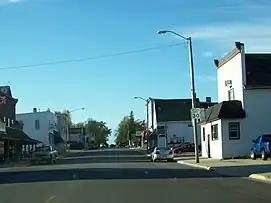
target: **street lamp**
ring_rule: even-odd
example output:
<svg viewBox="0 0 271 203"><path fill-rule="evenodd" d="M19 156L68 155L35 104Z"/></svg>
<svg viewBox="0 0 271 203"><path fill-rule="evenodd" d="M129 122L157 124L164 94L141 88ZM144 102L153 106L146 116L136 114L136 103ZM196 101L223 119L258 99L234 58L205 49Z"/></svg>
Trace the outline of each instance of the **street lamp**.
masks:
<svg viewBox="0 0 271 203"><path fill-rule="evenodd" d="M149 105L148 104L151 98L147 99L145 99L142 97L136 97L138 96L134 97L134 99L139 99L145 101L146 102L145 106L146 104L146 126L148 130L149 127L149 106L148 108ZM143 148L144 141L142 138L141 143L141 144Z"/></svg>
<svg viewBox="0 0 271 203"><path fill-rule="evenodd" d="M66 141L69 141L69 124L68 115L66 115L67 128L66 132L67 130L67 134ZM85 110L85 108L79 108L69 111L69 113L73 113L73 112L81 110ZM67 145L66 143L66 147L67 149Z"/></svg>
<svg viewBox="0 0 271 203"><path fill-rule="evenodd" d="M85 110L85 108L80 108L72 110L71 109L70 113L81 110Z"/></svg>
<svg viewBox="0 0 271 203"><path fill-rule="evenodd" d="M191 37L185 37L173 31L167 30L160 30L162 31L158 31L157 34L163 34L170 33L175 35L187 41L189 49L190 68L190 79L192 102L192 109L196 108L197 104L196 103L195 82L194 75L193 54L192 49L192 42ZM194 137L195 149L195 159L196 163L199 163L198 143L197 128L197 123L196 119L192 119Z"/></svg>

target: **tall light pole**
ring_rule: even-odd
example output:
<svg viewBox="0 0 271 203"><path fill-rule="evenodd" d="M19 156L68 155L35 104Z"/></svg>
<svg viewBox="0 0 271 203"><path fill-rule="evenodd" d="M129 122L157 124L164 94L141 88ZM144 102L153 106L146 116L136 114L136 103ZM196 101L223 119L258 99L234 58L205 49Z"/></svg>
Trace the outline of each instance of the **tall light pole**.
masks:
<svg viewBox="0 0 271 203"><path fill-rule="evenodd" d="M197 107L196 98L195 88L194 69L193 59L192 42L191 37L185 37L173 31L167 30L160 30L162 31L158 31L157 34L163 34L170 33L175 35L187 41L189 50L190 68L190 79L192 103L192 109L196 108ZM199 163L198 143L197 122L196 119L192 119L194 137L195 151L195 162L198 163Z"/></svg>
<svg viewBox="0 0 271 203"><path fill-rule="evenodd" d="M136 99L140 99L146 102L145 106L146 104L146 126L148 130L149 121L148 108L148 104L149 100L147 99L142 98L144 97L140 97L137 96L133 98ZM142 137L141 139L141 146L142 148L144 144L144 140Z"/></svg>
<svg viewBox="0 0 271 203"><path fill-rule="evenodd" d="M66 115L67 129L66 128L67 133L66 142L69 141L69 122L68 118L69 120L68 115ZM76 111L83 110L85 110L85 108L79 108L69 111L70 114ZM66 147L67 149L67 145L66 143Z"/></svg>

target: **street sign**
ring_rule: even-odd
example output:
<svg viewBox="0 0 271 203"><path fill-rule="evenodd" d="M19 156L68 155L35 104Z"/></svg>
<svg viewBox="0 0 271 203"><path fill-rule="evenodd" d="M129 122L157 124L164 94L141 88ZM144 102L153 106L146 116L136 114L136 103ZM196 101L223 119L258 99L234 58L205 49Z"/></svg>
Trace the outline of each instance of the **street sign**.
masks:
<svg viewBox="0 0 271 203"><path fill-rule="evenodd" d="M196 119L200 121L201 122L205 120L205 109L203 108L195 108L191 109L191 118L192 120Z"/></svg>

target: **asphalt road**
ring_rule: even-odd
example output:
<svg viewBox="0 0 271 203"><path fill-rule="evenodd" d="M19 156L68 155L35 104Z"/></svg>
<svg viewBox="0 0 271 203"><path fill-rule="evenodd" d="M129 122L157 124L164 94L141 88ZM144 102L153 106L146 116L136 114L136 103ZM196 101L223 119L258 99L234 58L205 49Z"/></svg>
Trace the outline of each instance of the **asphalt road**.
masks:
<svg viewBox="0 0 271 203"><path fill-rule="evenodd" d="M176 163L152 163L149 158L143 155L140 151L123 149L115 149L113 150L103 150L87 151L68 158L62 159L55 165L45 165L13 168L0 170L0 203L87 203L91 202L98 203L139 203L144 203L187 202L192 203L196 202L221 203L236 202L240 203L271 202L271 185L235 177L230 177L222 176L216 173L187 167Z"/></svg>

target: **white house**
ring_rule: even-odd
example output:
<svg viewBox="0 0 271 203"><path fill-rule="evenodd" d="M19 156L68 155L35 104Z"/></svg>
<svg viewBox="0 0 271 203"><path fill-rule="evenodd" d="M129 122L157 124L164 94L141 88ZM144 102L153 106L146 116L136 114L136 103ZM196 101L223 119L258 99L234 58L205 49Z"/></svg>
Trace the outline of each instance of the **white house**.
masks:
<svg viewBox="0 0 271 203"><path fill-rule="evenodd" d="M38 112L36 108L34 108L33 111L34 112L17 114L16 117L17 120L22 122L23 124L23 131L28 134L31 138L41 141L43 144L48 145L54 146L56 148L60 151L62 151L64 147L64 141L60 135L57 128L57 116L52 112L50 110Z"/></svg>
<svg viewBox="0 0 271 203"><path fill-rule="evenodd" d="M244 44L239 42L235 42L236 47L224 57L222 59L214 61L217 68L218 94L218 104L206 110L206 121L201 125L202 153L202 157L221 158L228 158L244 156L249 154L252 141L262 134L271 133L271 126L269 121L271 110L270 106L271 100L271 54L261 54L245 53Z"/></svg>
<svg viewBox="0 0 271 203"><path fill-rule="evenodd" d="M160 99L148 98L148 113L147 120L148 128L152 133L149 138L149 148L160 144L157 142L165 142L165 144L175 144L185 142L194 142L193 131L190 112L192 105L191 99ZM202 108L206 108L215 104L211 102L211 98L207 97L207 102L201 102L197 99L198 105ZM199 142L200 140L200 125L198 130Z"/></svg>

